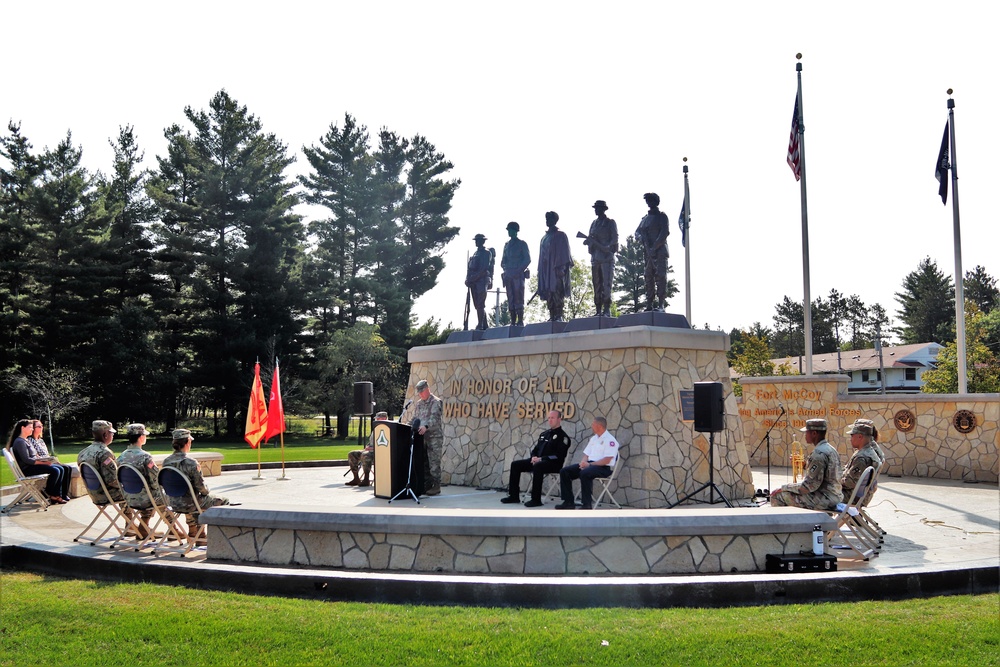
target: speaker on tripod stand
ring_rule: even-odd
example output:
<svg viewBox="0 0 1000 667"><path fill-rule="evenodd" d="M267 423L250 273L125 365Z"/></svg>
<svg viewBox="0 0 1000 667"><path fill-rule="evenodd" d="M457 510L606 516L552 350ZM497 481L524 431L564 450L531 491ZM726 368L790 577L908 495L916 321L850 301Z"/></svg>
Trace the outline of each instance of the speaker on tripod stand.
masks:
<svg viewBox="0 0 1000 667"><path fill-rule="evenodd" d="M715 503L713 492L718 492L720 499L729 507L733 507L714 482L714 433L725 431L725 419L723 391L723 386L721 382L695 382L694 387L694 431L709 433L709 481L669 507L673 507L688 500L705 489L709 489L709 504Z"/></svg>
<svg viewBox="0 0 1000 667"><path fill-rule="evenodd" d="M375 403L373 399L373 382L362 381L354 383L354 416L361 416L358 437L358 446L363 448L368 431L368 422L374 414Z"/></svg>

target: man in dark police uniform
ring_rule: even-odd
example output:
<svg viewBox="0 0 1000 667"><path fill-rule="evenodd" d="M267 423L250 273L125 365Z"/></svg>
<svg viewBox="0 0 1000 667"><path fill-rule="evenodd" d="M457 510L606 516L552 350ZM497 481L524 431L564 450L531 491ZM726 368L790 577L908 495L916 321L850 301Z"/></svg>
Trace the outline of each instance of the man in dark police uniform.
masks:
<svg viewBox="0 0 1000 667"><path fill-rule="evenodd" d="M532 472L532 488L530 500L525 503L526 508L542 506L541 496L544 474L560 472L571 443L570 438L561 427L562 413L553 409L548 416L549 429L542 433L532 451L530 458L512 461L509 483L508 496L501 499L502 503L518 503L520 491L519 482L521 474L525 472Z"/></svg>

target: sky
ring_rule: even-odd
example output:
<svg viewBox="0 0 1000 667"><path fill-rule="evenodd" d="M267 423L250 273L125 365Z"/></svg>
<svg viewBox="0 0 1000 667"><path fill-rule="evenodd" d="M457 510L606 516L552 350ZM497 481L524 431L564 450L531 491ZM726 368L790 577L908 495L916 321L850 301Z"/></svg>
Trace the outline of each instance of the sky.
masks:
<svg viewBox="0 0 1000 667"><path fill-rule="evenodd" d="M109 173L119 126L133 125L150 169L165 151L164 127L185 122L183 108L206 109L213 94L224 88L298 156L290 175L306 172L303 152L349 113L374 136L382 126L408 137L421 133L455 164L450 176L461 179L450 216L461 232L445 249L446 266L435 288L416 301L415 315L462 326L466 257L478 232L501 254L508 221L518 221L535 262L546 211L555 210L570 237L589 228L595 199L606 200L623 244L646 212L642 193L657 192L671 223L670 259L680 290L666 310L683 314L690 289L693 324L727 331L760 322L772 329L776 303L803 298L803 244L800 189L785 161L796 86L796 53L802 53L811 296L827 296L831 289L885 306L895 326L902 279L927 256L949 277L956 272L952 206L941 203L933 170L947 116L947 89L954 88L963 272L982 264L993 277L1000 275L998 210L1000 89L996 72L1000 57L985 3L877 2L504 2L175 2L19 2L5 6L2 51L7 68L0 94L0 118L16 121L37 150L55 146L70 129L89 169ZM685 256L677 226L686 156L691 190L690 285L685 284ZM588 258L581 240L572 240L574 258ZM302 206L306 218L325 217L322 210Z"/></svg>

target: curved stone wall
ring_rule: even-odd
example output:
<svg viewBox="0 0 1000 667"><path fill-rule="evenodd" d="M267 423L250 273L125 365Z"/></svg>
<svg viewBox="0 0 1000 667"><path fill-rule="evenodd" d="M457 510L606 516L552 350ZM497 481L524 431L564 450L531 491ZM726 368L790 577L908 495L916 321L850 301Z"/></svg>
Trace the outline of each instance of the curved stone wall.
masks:
<svg viewBox="0 0 1000 667"><path fill-rule="evenodd" d="M828 441L837 448L845 463L850 454L850 439L844 435L845 427L859 417L873 420L879 433L879 441L889 463L888 474L893 475L989 482L998 482L998 444L1000 440L1000 394L945 395L927 394L853 395L847 393L848 377L844 375L819 375L813 376L742 377L743 396L739 401L739 411L754 465L765 465L768 459L766 446L756 448L770 425L775 424L771 432L771 465L787 466L793 440L805 443L799 429L809 417L822 417L829 421ZM781 404L787 413L779 418Z"/></svg>

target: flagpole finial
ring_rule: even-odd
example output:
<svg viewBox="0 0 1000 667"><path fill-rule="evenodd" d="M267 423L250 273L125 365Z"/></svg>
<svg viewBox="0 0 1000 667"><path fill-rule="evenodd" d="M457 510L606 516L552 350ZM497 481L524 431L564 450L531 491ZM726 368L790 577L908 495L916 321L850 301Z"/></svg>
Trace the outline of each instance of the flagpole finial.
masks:
<svg viewBox="0 0 1000 667"><path fill-rule="evenodd" d="M801 53L797 53L796 55L796 59L799 60L803 59L802 58L802 54Z"/></svg>

